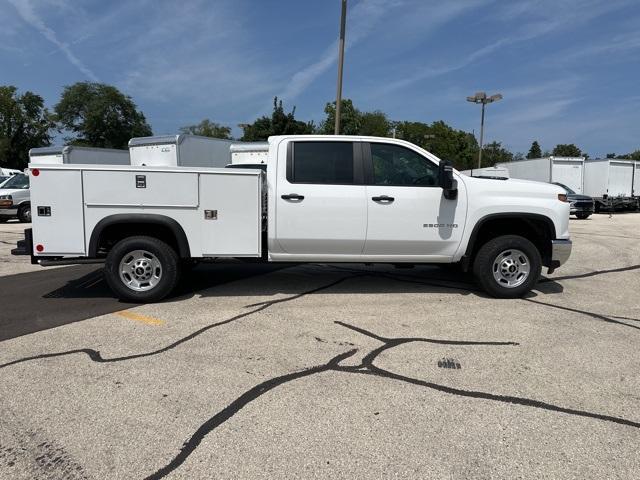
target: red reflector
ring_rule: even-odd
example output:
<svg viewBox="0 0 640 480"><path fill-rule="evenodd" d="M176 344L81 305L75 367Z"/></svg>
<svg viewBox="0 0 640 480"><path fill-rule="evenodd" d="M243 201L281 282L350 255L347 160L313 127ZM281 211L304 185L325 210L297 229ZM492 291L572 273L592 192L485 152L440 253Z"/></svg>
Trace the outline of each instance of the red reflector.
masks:
<svg viewBox="0 0 640 480"><path fill-rule="evenodd" d="M32 175L38 177L40 173L39 169L35 168L31 170Z"/></svg>
<svg viewBox="0 0 640 480"><path fill-rule="evenodd" d="M41 252L44 250L44 246L42 244L38 244L37 246L36 244L36 251Z"/></svg>

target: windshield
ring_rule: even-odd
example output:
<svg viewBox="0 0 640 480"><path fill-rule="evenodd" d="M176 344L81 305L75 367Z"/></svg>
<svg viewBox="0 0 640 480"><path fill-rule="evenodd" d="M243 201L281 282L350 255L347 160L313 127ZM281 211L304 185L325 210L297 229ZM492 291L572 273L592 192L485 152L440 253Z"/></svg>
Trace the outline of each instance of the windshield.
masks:
<svg viewBox="0 0 640 480"><path fill-rule="evenodd" d="M5 182L2 186L3 189L29 189L29 177L25 175L21 174L17 174Z"/></svg>
<svg viewBox="0 0 640 480"><path fill-rule="evenodd" d="M558 182L554 182L554 184L559 186L565 189L566 193L570 194L574 194L577 193L567 186L563 184Z"/></svg>

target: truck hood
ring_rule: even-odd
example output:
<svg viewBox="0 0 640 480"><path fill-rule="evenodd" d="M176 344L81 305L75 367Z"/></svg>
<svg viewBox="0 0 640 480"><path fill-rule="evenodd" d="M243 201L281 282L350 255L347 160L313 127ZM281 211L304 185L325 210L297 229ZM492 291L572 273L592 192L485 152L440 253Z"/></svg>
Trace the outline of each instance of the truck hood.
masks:
<svg viewBox="0 0 640 480"><path fill-rule="evenodd" d="M502 179L475 177L469 177L462 175L465 183L472 183L477 185L486 187L490 185L491 187L499 190L501 185L511 187L507 189L519 188L523 191L529 191L543 194L547 193L550 195L559 194L563 194L566 192L560 187L549 183L518 179L508 178L510 179Z"/></svg>
<svg viewBox="0 0 640 480"><path fill-rule="evenodd" d="M28 191L24 189L10 189L12 188L6 189L1 189L0 187L0 196L3 195L17 195L23 192Z"/></svg>

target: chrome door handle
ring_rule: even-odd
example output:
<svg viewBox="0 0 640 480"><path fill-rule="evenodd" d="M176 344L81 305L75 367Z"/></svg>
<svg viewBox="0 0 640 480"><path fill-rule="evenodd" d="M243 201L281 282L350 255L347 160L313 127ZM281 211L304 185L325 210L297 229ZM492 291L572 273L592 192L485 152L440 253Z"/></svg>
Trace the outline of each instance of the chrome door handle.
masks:
<svg viewBox="0 0 640 480"><path fill-rule="evenodd" d="M381 195L383 196L376 196L372 197L372 200L376 202L385 202L390 203L394 201L395 199L396 198L385 195Z"/></svg>

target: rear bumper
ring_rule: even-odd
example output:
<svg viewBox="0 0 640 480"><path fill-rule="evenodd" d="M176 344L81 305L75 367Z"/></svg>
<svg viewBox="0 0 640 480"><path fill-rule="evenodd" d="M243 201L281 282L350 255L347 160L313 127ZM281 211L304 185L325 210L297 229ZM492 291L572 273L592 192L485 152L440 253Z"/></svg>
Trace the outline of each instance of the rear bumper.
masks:
<svg viewBox="0 0 640 480"><path fill-rule="evenodd" d="M560 266L566 262L569 258L572 250L572 241L568 239L563 239L559 240L551 240L552 247L551 252L551 268L556 268Z"/></svg>

